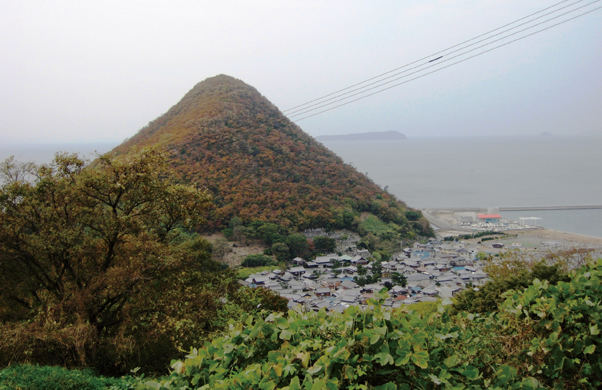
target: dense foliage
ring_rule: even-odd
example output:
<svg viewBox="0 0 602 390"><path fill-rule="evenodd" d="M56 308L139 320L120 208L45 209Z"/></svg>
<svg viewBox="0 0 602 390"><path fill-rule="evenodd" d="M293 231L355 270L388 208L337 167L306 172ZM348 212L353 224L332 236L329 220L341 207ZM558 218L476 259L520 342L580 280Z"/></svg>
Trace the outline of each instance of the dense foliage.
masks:
<svg viewBox="0 0 602 390"><path fill-rule="evenodd" d="M132 388L135 382L134 378L107 378L97 375L89 369L79 370L69 370L59 367L51 367L47 366L43 367L30 365L13 365L0 371L0 389L5 390L104 390L126 390Z"/></svg>
<svg viewBox="0 0 602 390"><path fill-rule="evenodd" d="M399 226L404 237L429 236L433 234L427 222L420 214L381 189L310 136L281 114L279 110L253 88L240 81L225 75L220 75L199 83L165 114L153 121L128 141L115 149L114 154L129 154L133 148L157 144L171 152L171 175L183 183L193 183L210 191L214 198L214 204L207 216L209 229L225 229L232 217L237 216L247 223L256 220L275 222L294 230L311 227L338 228L357 228L357 214L364 211L371 212L387 223L392 222Z"/></svg>
<svg viewBox="0 0 602 390"><path fill-rule="evenodd" d="M453 388L490 389L599 388L602 384L602 352L599 347L602 322L602 260L571 273L569 282L559 281L555 286L537 279L526 289L507 292L500 311L486 316L464 312L452 316L442 305L436 313L423 315L412 311L383 309L377 302L364 309L352 306L343 313L309 312L290 311L288 317L275 313L268 316L248 315L230 322L229 333L191 351L184 361L173 361L171 375L160 380L148 381L145 386L149 389L372 389Z"/></svg>
<svg viewBox="0 0 602 390"><path fill-rule="evenodd" d="M520 290L525 288L532 284L535 279L542 281L547 281L551 284L555 284L561 281L569 281L568 275L560 270L558 265L548 266L543 261L534 265L532 269L522 269L504 277L497 278L476 289L467 289L457 296L454 305L454 310L476 313L484 313L493 311L497 311L499 304L503 302L502 294L509 290Z"/></svg>
<svg viewBox="0 0 602 390"><path fill-rule="evenodd" d="M260 254L256 254L254 255L249 255L245 257L241 264L242 267L259 267L263 266L276 265L277 263L272 257Z"/></svg>
<svg viewBox="0 0 602 390"><path fill-rule="evenodd" d="M336 247L336 239L329 237L318 236L313 238L314 249L320 253L326 254L333 253Z"/></svg>
<svg viewBox="0 0 602 390"><path fill-rule="evenodd" d="M98 368L101 373L119 373L140 365L146 371L163 370L168 356L177 356L179 348L188 347L224 326L224 318L257 309L257 300L273 301L272 294L242 294L234 272L226 270L211 260L211 245L188 230L186 226L198 226L202 211L208 207L209 196L193 187L173 184L163 178L167 160L161 152L150 149L120 160L102 157L91 167L73 155L58 155L51 165L19 164L9 159L1 167L3 183L0 189L0 365L22 362ZM264 303L264 307L287 308L285 304Z"/></svg>

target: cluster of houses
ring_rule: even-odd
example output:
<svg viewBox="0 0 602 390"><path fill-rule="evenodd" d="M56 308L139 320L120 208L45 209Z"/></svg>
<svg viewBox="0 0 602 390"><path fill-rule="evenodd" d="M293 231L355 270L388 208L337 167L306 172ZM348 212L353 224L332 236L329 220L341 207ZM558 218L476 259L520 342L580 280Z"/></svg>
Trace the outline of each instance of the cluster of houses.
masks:
<svg viewBox="0 0 602 390"><path fill-rule="evenodd" d="M379 291L385 287L389 289L389 297L383 305L393 307L424 301L435 301L438 297L442 298L451 297L467 288L477 288L489 280L487 275L482 269L475 252L461 243L444 243L434 239L425 244L414 243L413 248L406 248L391 260L381 262L383 276L379 282L360 286L353 279L359 275L358 268L364 266L370 276L374 263L370 254L367 250L357 252L354 256L330 254L325 256L318 256L314 261L306 261L300 258L293 259L293 265L285 270L267 271L251 275L240 283L253 287L261 287L270 289L288 299L290 308L300 304L311 310L342 311L351 305L363 305ZM395 273L403 274L407 281L406 286L395 285L393 277Z"/></svg>

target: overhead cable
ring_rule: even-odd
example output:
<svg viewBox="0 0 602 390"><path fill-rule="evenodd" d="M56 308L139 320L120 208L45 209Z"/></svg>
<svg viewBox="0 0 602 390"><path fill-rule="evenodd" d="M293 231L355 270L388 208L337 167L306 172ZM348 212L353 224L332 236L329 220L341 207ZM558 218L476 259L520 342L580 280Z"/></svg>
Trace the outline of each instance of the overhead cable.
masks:
<svg viewBox="0 0 602 390"><path fill-rule="evenodd" d="M593 12L602 8L601 6L575 16L550 26L544 28L494 47L458 61L415 77L411 79L398 83L368 94L349 101L300 118L294 121L300 121L349 104L354 102L385 91L437 72L479 56L502 47L550 29L568 22Z"/></svg>
<svg viewBox="0 0 602 390"><path fill-rule="evenodd" d="M407 67L419 61L416 61L371 79L369 80L377 80L357 88L351 89L355 86L367 83L365 81L339 91L348 91L343 93L335 92L318 99L312 100L313 104L309 102L299 106L296 110L290 109L284 112L286 115L294 117L312 111L310 108L314 107L317 109L329 105L324 103L334 100L331 104L344 100L343 96L347 95L356 96L353 92L365 90L366 91L373 89L368 87L377 84L384 85L383 81L418 68L430 68L425 66L442 58L466 49L479 43L484 42L502 34L531 23L546 16L556 13L585 0L578 0L570 4L515 26L465 46L458 48L436 58L409 68ZM534 14L520 19L516 21L464 42L434 54L429 57L442 53L456 47L463 45L464 43L472 41L490 33L501 29L509 25L534 15ZM579 7L565 13L549 19L546 22L591 5L589 2L586 6ZM490 42L489 44L494 43L506 37ZM547 9L543 9L535 14L540 13ZM396 71L403 68L408 68L398 72ZM536 24L529 27L532 28L540 24ZM381 77L391 73L394 73L386 77ZM507 37L514 35L517 33L507 35ZM475 50L471 50L464 52L467 53ZM487 46L483 44L481 47ZM449 58L452 59L458 56ZM399 79L397 78L391 81ZM520 30L525 31L526 29ZM409 75L416 73L414 72ZM551 7L546 8L550 9Z"/></svg>

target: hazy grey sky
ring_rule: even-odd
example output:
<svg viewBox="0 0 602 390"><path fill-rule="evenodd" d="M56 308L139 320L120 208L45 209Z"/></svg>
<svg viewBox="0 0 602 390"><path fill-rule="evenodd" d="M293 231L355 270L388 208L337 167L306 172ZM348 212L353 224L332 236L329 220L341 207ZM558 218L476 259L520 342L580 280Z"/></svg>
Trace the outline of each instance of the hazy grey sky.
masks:
<svg viewBox="0 0 602 390"><path fill-rule="evenodd" d="M0 143L119 142L167 110L199 81L221 73L246 81L283 110L392 69L458 43L558 2L553 0L491 0L355 1L351 0L161 1L77 1L73 0L37 1L0 0ZM547 131L557 134L575 134L602 129L602 10L450 68L339 109L297 123L311 135L397 130L409 136L535 134Z"/></svg>

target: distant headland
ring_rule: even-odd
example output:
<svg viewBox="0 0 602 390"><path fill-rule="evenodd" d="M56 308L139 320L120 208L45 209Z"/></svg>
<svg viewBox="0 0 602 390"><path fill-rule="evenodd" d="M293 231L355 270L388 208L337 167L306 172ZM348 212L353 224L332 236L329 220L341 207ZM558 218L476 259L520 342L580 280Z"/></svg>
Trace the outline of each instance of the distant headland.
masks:
<svg viewBox="0 0 602 390"><path fill-rule="evenodd" d="M331 135L319 136L315 139L322 142L337 141L365 141L384 140L388 141L393 140L405 140L407 136L397 131L387 131L385 132L376 132L360 133L341 135Z"/></svg>

